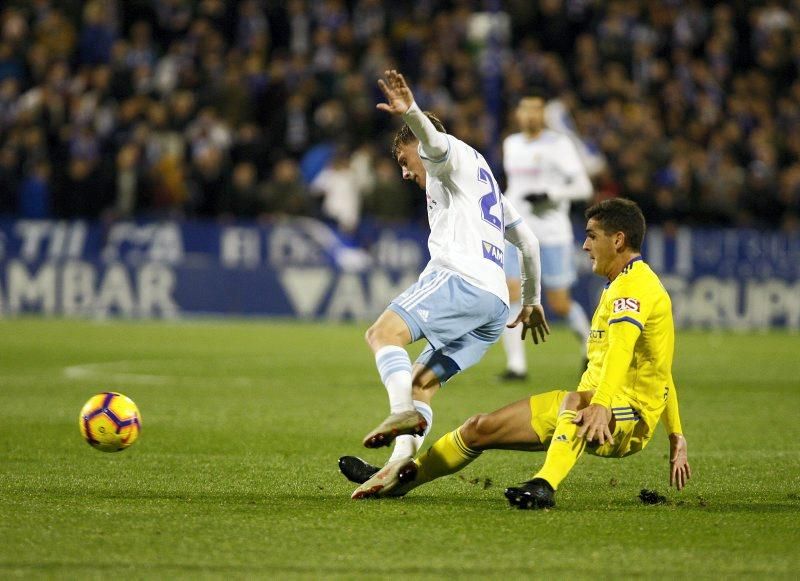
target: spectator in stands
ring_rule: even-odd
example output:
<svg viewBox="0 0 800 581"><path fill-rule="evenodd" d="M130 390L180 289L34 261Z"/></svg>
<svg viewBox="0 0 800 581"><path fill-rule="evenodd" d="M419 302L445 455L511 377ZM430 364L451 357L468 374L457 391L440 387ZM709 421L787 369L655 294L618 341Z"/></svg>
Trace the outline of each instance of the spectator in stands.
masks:
<svg viewBox="0 0 800 581"><path fill-rule="evenodd" d="M334 154L328 165L317 176L311 184L312 194L320 198L320 208L322 216L332 221L340 231L346 234L354 234L360 220L362 192L357 174L351 162L350 152L345 146L340 146Z"/></svg>
<svg viewBox="0 0 800 581"><path fill-rule="evenodd" d="M387 225L405 222L413 218L413 191L408 188L406 183L396 179L397 170L396 165L389 157L379 157L375 162L375 180L372 186L365 195L365 212L378 219L380 223Z"/></svg>
<svg viewBox="0 0 800 581"><path fill-rule="evenodd" d="M115 199L107 217L114 219L131 219L141 203L141 178L139 170L140 156L140 148L133 144L127 144L120 149L116 157Z"/></svg>
<svg viewBox="0 0 800 581"><path fill-rule="evenodd" d="M20 218L45 219L50 217L52 204L51 191L49 183L50 166L45 160L39 160L33 164L28 174L23 181L20 187L18 205Z"/></svg>
<svg viewBox="0 0 800 581"><path fill-rule="evenodd" d="M0 182L14 187L0 196L0 212L18 212L16 192L41 157L50 161L50 172L38 172L52 194L51 211L57 216L98 214L97 207L117 208L116 183L131 183L131 166L117 161L138 150L135 212L216 215L223 192L233 187L229 164L253 163L258 181L273 176L273 166L338 140L380 148L395 128L369 105L377 99L370 80L399 60L405 63L418 96L490 159L496 159L507 114L531 84L571 100L578 133L601 149L609 164L596 189L599 194L635 197L646 210L648 221L775 227L796 222L800 123L800 4L772 1L759 3L682 1L669 3L587 2L505 3L507 30L501 23L492 44L475 32L487 18L472 11L470 3L423 2L412 8L383 0L264 1L180 0L132 3L109 0L89 0L85 3L13 0L0 7ZM65 203L71 186L90 178L110 188L105 194L93 185L76 208ZM43 132L35 148L22 143L32 125ZM352 228L360 213L350 212L344 228ZM502 70L502 81L493 85L490 72ZM312 210L305 204L290 204L292 212Z"/></svg>
<svg viewBox="0 0 800 581"><path fill-rule="evenodd" d="M267 214L276 216L305 215L311 212L310 194L301 177L299 165L292 159L287 157L280 160L275 164L272 175L263 188L261 196L264 210Z"/></svg>
<svg viewBox="0 0 800 581"><path fill-rule="evenodd" d="M257 169L253 163L245 161L237 164L233 167L231 180L224 185L220 199L220 211L223 215L241 218L254 218L264 211L263 201L259 195L259 189Z"/></svg>
<svg viewBox="0 0 800 581"><path fill-rule="evenodd" d="M18 208L19 166L19 157L15 148L7 145L0 150L0 215L5 214L12 214L16 213Z"/></svg>

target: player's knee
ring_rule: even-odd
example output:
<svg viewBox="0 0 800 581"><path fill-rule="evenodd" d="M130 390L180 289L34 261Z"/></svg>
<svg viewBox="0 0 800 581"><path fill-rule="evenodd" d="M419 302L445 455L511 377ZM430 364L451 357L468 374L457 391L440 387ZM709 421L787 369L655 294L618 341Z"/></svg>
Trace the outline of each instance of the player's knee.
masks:
<svg viewBox="0 0 800 581"><path fill-rule="evenodd" d="M465 445L470 448L475 449L480 449L491 443L493 435L496 433L497 426L490 414L478 414L469 418L460 428L460 433Z"/></svg>
<svg viewBox="0 0 800 581"><path fill-rule="evenodd" d="M364 337L366 342L370 347L374 347L380 343L383 334L379 324L376 323L369 327L365 333Z"/></svg>

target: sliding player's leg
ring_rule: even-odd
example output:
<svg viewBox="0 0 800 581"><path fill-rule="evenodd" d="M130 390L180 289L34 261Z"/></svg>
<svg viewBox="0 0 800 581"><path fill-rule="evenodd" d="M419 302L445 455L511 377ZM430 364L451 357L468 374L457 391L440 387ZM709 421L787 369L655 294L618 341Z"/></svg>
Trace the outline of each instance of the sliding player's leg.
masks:
<svg viewBox="0 0 800 581"><path fill-rule="evenodd" d="M544 451L549 443L556 424L556 419L561 402L567 393L566 391L551 391L518 401L488 414L479 414L470 418L459 428L440 439L423 455L416 461L417 469L414 480L415 486L462 469L478 456L482 451L490 449L502 449L528 451Z"/></svg>
<svg viewBox="0 0 800 581"><path fill-rule="evenodd" d="M396 464L387 469L380 479L354 492L353 498L364 498L372 496L401 496L414 488L432 480L461 470L481 454L483 450L500 449L531 451L540 451L545 449L555 426L559 406L566 393L565 391L553 391L516 402L488 414L479 414L470 418L460 427L442 437L415 461Z"/></svg>
<svg viewBox="0 0 800 581"><path fill-rule="evenodd" d="M509 487L505 492L506 497L512 505L522 509L533 508L548 508L554 505L554 494L559 485L571 470L584 450L586 443L585 439L577 436L579 426L573 423L578 410L582 409L588 405L594 392L569 392L564 397L557 417L544 464L531 480L518 487Z"/></svg>
<svg viewBox="0 0 800 581"><path fill-rule="evenodd" d="M460 427L442 437L415 462L417 468L414 480L416 486L463 469L485 450L492 449L503 449L533 451L540 451L545 448L541 438L532 428L530 397L508 405L489 414L479 414L471 417Z"/></svg>

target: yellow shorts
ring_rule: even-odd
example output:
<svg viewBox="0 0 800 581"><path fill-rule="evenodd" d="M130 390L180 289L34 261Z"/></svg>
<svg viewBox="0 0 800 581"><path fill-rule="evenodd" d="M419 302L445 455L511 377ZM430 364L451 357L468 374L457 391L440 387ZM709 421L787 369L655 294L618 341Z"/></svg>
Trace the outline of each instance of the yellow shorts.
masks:
<svg viewBox="0 0 800 581"><path fill-rule="evenodd" d="M531 419L531 425L533 429L539 437L540 441L547 447L551 440L554 432L561 403L568 392L565 390L556 390L536 395L530 397Z"/></svg>
<svg viewBox="0 0 800 581"><path fill-rule="evenodd" d="M652 436L650 428L637 411L630 405L630 401L623 394L612 397L612 420L614 444L607 442L601 446L593 445L587 446L586 452L597 456L620 458L640 451L646 447ZM547 447L552 439L562 401L568 392L564 390L557 390L531 396L530 400L531 416L531 425L543 444Z"/></svg>

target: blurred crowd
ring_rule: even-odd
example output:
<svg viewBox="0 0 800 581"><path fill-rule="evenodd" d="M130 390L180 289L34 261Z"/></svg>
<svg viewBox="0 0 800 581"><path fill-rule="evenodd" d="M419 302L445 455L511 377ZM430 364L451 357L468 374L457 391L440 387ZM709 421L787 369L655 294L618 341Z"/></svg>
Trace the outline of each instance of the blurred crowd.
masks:
<svg viewBox="0 0 800 581"><path fill-rule="evenodd" d="M33 217L85 217L111 220L135 217L271 218L288 214L319 216L352 233L366 218L386 222L424 219L424 197L402 179L388 149L397 122L374 108L381 97L374 82L387 67L404 71L422 108L436 111L451 133L484 152L501 175L499 151L501 137L514 130L513 107L530 88L542 89L565 105L589 150L600 152L606 161L593 175L598 198L625 196L639 201L651 223L800 229L800 1L598 0L393 0L88 0L7 0L0 11L0 214Z"/></svg>

